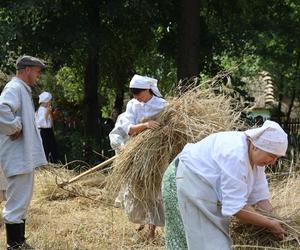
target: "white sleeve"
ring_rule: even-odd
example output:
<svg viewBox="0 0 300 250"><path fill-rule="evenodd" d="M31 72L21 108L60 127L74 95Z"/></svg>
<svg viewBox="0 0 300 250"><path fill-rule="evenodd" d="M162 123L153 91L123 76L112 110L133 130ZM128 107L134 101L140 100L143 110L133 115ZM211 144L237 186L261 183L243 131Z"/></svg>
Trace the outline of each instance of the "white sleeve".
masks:
<svg viewBox="0 0 300 250"><path fill-rule="evenodd" d="M216 155L215 161L219 165L220 169L220 188L219 192L221 193L222 213L225 216L231 216L235 214L243 208L247 203L247 192L248 188L247 181L247 174L248 166L246 162L239 159L236 155L232 154L232 155L228 154L224 155L222 153Z"/></svg>
<svg viewBox="0 0 300 250"><path fill-rule="evenodd" d="M269 199L269 191L268 184L265 173L265 167L258 167L256 168L255 177L254 185L253 189L248 198L248 203L252 205L262 200L266 200Z"/></svg>
<svg viewBox="0 0 300 250"><path fill-rule="evenodd" d="M46 109L45 109L41 107L39 107L36 113L36 123L38 128L42 127L46 125L46 121L45 117L46 113Z"/></svg>
<svg viewBox="0 0 300 250"><path fill-rule="evenodd" d="M113 129L109 134L110 144L112 148L113 149L115 150L119 149L120 146L124 145L126 140L128 137L127 133L125 132L123 127L125 120L124 113L120 114Z"/></svg>
<svg viewBox="0 0 300 250"><path fill-rule="evenodd" d="M128 136L129 131L131 127L131 126L136 124L135 121L135 113L133 108L133 104L134 105L132 101L129 101L126 107L126 112L125 110L124 115L122 127L123 129L126 133Z"/></svg>
<svg viewBox="0 0 300 250"><path fill-rule="evenodd" d="M0 133L3 134L7 135L11 135L23 129L22 128L21 117L20 117L16 115L17 111L19 111L20 107L20 99L19 97L16 89L11 89L5 88L2 93L0 97Z"/></svg>
<svg viewBox="0 0 300 250"><path fill-rule="evenodd" d="M236 178L231 175L223 170L220 171L222 171L221 176L221 183L220 188L221 186L222 200L221 199L222 207L222 214L225 216L231 216L235 214L243 208L247 203L247 184L239 179Z"/></svg>
<svg viewBox="0 0 300 250"><path fill-rule="evenodd" d="M112 149L116 150L120 148L119 147L125 144L126 136L127 136L125 132L120 128L114 128L109 134L110 146L111 144Z"/></svg>

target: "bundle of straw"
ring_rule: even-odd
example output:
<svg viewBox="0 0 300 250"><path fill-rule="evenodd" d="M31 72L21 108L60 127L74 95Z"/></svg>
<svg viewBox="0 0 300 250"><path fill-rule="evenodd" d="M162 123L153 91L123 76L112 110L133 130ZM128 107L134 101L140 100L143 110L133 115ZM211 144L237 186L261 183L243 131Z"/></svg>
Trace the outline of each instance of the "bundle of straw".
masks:
<svg viewBox="0 0 300 250"><path fill-rule="evenodd" d="M160 193L161 181L164 173L169 164L183 148L188 143L194 143L215 132L240 129L243 125L239 120L240 113L237 109L237 104L230 95L222 93L214 87L209 86L212 82L216 82L216 78L189 89L173 98L167 98L169 105L160 113L154 119L161 124L160 129L152 130L146 130L131 139L125 146L116 159L113 164L113 168L108 185L109 190L116 192L125 184L128 186L133 197L141 201L146 205L154 204Z"/></svg>
<svg viewBox="0 0 300 250"><path fill-rule="evenodd" d="M274 214L267 213L263 211L259 210L260 213L268 217L268 218L277 220L282 223L283 227L287 233L285 239L280 241L273 236L267 229L247 224L243 224L236 220L233 220L231 226L231 234L234 244L234 249L300 249L300 216L299 212L300 194L300 179L291 175L291 176L282 181L274 180L271 183L271 195L272 193L271 201L274 207Z"/></svg>

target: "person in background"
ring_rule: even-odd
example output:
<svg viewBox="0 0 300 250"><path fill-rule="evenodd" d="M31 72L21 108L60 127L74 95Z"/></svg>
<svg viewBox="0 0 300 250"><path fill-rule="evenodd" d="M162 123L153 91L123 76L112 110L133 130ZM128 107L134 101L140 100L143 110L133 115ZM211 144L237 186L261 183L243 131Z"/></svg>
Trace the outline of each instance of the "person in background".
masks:
<svg viewBox="0 0 300 250"><path fill-rule="evenodd" d="M114 128L109 135L112 148L118 151L119 150L126 146L126 141L136 135L147 129L157 129L161 126L159 123L151 119L151 117L162 111L166 107L167 103L163 98L157 86L157 80L146 76L134 75L130 82L129 89L133 97L128 103L126 107L126 111L119 116ZM157 205L159 211L148 209L150 211L145 211L143 204L139 201L130 196L129 187L124 187L124 190L121 190L116 200L115 204L121 201L121 196L123 196L123 202L126 214L131 222L140 224L138 231L142 230L146 224L149 224L149 239L153 239L155 236L155 232L156 226L164 226L164 217L161 203Z"/></svg>
<svg viewBox="0 0 300 250"><path fill-rule="evenodd" d="M283 239L286 233L279 222L268 218L258 213L253 206L257 207L271 213L273 209L269 199L268 185L265 173L265 166L274 164L278 158L285 155L288 146L287 135L276 122L266 121L262 127L243 131L222 132L213 134L196 143L188 143L182 151L169 166L164 174L162 185L162 192L165 215L165 233L166 249L170 250L185 249L194 250L199 249L206 250L215 249L230 250L232 244L229 234L229 225L230 217L234 216L244 223L248 223L269 229L278 239Z"/></svg>
<svg viewBox="0 0 300 250"><path fill-rule="evenodd" d="M264 122L264 120L262 116L260 115L259 115L255 117L255 125L260 126L262 126Z"/></svg>
<svg viewBox="0 0 300 250"><path fill-rule="evenodd" d="M48 161L54 163L58 163L58 154L57 145L54 133L53 126L52 106L51 105L52 95L48 92L44 92L39 95L39 102L40 106L36 112L36 122L37 126L40 130L40 132L46 157Z"/></svg>
<svg viewBox="0 0 300 250"><path fill-rule="evenodd" d="M3 211L3 218L6 226L7 250L20 249L33 249L25 243L25 224L27 212L32 198L34 179L34 169L47 164L39 131L35 122L35 111L32 98L32 92L31 88L35 86L42 69L46 67L40 59L26 55L18 58L16 62L16 76L11 79L4 88L0 96L0 165L7 181L6 202Z"/></svg>

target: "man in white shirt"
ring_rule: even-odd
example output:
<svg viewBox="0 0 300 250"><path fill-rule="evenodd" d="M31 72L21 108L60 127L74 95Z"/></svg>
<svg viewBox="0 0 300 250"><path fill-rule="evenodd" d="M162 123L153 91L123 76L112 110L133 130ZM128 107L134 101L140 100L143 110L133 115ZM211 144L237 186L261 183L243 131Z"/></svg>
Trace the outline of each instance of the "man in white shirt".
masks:
<svg viewBox="0 0 300 250"><path fill-rule="evenodd" d="M32 99L31 87L34 87L40 75L41 70L46 67L42 61L34 57L25 55L18 58L16 62L16 75L11 81L7 83L0 96L0 165L8 182L6 194L7 201L3 210L3 217L6 225L7 247L8 250L24 248L30 249L25 241L25 223L27 211L32 197L34 178L34 168L47 164L47 161L44 152L40 135L35 122L35 111Z"/></svg>

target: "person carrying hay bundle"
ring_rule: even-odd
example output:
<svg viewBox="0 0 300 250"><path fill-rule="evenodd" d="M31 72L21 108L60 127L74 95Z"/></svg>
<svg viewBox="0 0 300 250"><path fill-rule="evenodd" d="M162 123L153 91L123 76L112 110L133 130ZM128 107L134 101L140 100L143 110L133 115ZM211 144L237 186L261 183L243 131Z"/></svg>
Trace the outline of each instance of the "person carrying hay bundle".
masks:
<svg viewBox="0 0 300 250"><path fill-rule="evenodd" d="M127 139L138 134L147 129L159 129L160 124L150 118L161 111L166 107L167 103L162 97L160 92L157 87L157 80L146 76L134 75L130 83L130 91L134 98L128 102L125 112L119 116L118 120L115 127L109 135L111 143L113 149L118 150L118 147L127 147L123 145ZM155 207L160 207L161 209L153 209L153 211L148 207L146 208L141 201L135 199L130 191L130 187L123 185L115 202L120 202L122 195L123 197L124 209L130 221L134 223L140 224L138 231L142 230L146 224L149 224L149 238L152 239L155 237L155 230L156 226L164 226L164 220L162 204L159 204Z"/></svg>
<svg viewBox="0 0 300 250"><path fill-rule="evenodd" d="M214 133L196 143L188 143L169 166L163 176L162 191L165 215L165 233L166 249L174 250L179 249L201 250L220 249L224 250L230 249L232 244L229 235L229 225L230 217L234 216L242 222L260 226L268 229L280 239L284 238L286 233L279 221L270 219L258 213L253 207L254 205L264 210L271 212L272 206L269 200L269 192L265 172L265 166L275 163L278 158L285 155L288 143L287 135L277 123L267 120L262 127L243 131L235 131Z"/></svg>

